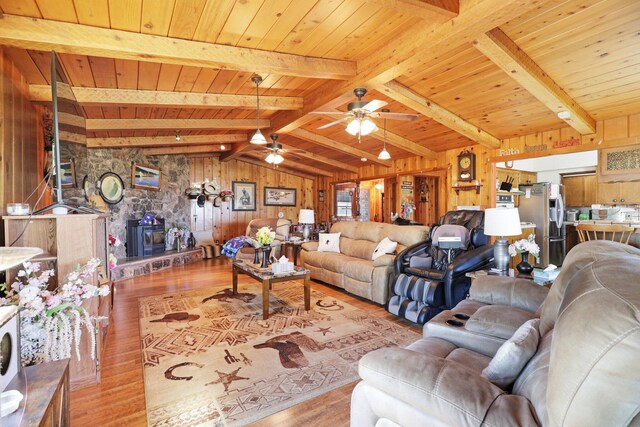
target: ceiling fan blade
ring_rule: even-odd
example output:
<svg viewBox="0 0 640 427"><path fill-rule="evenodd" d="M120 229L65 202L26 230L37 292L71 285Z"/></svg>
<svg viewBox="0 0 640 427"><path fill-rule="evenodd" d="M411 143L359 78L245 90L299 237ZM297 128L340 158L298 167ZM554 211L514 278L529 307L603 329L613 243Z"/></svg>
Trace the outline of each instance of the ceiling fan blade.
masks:
<svg viewBox="0 0 640 427"><path fill-rule="evenodd" d="M394 120L415 121L418 117L418 115L414 114L399 113L385 112L378 112L370 114L372 117L379 118Z"/></svg>
<svg viewBox="0 0 640 427"><path fill-rule="evenodd" d="M344 117L346 118L339 119L319 127L316 129L324 129L332 126L344 121L346 121L350 119L350 117Z"/></svg>
<svg viewBox="0 0 640 427"><path fill-rule="evenodd" d="M352 113L350 112L345 112L335 111L331 112L327 111L312 111L314 112L310 112L307 114L314 115L320 115L340 117L345 115L349 115Z"/></svg>
<svg viewBox="0 0 640 427"><path fill-rule="evenodd" d="M373 100L368 103L361 108L364 110L368 110L366 111L372 112L389 104L385 101L381 100Z"/></svg>

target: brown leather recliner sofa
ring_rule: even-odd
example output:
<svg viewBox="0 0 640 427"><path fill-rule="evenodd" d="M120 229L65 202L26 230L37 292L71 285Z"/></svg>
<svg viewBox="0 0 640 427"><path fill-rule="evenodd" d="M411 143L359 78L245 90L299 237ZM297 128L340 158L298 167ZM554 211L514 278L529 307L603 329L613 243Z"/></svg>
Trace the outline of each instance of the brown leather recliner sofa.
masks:
<svg viewBox="0 0 640 427"><path fill-rule="evenodd" d="M425 325L422 338L406 348L381 349L365 355L358 365L362 380L353 391L351 407L351 426L514 426L615 426L640 425L640 288L637 283L640 272L640 249L613 242L594 241L579 244L566 257L562 271L541 304L535 309L545 291L530 283L503 279L493 283L488 278L472 285L470 299L463 301L453 310L441 313ZM534 318L539 314L539 341L533 355L510 385L498 387L481 374L504 341L509 330L515 330L526 318ZM459 325L446 324L446 320L459 321Z"/></svg>
<svg viewBox="0 0 640 427"><path fill-rule="evenodd" d="M407 247L428 239L429 228L422 226L402 226L384 223L370 222L349 221L334 223L331 229L331 233L340 232L340 253L324 252L318 252L318 242L309 242L302 245L301 259L304 267L310 270L311 278L325 282L344 289L349 292L380 304L386 304L389 296L389 284L394 274L394 263L395 255L382 255L374 261L372 255L378 243L386 237L398 244L395 252L401 252Z"/></svg>

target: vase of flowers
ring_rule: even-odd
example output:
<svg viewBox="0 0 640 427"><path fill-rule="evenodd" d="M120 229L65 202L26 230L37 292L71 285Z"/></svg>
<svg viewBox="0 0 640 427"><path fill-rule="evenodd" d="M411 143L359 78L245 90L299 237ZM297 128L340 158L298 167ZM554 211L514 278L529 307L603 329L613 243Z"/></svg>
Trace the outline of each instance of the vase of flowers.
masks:
<svg viewBox="0 0 640 427"><path fill-rule="evenodd" d="M263 252L262 250L263 255L261 267L264 268L268 267L270 257L271 249L271 243L274 241L276 233L269 228L268 226L264 226L257 231L256 235L256 239L261 246L262 244Z"/></svg>
<svg viewBox="0 0 640 427"><path fill-rule="evenodd" d="M169 248L175 248L175 250L179 252L186 245L188 240L191 233L188 227L184 226L175 225L166 231L166 242Z"/></svg>
<svg viewBox="0 0 640 427"><path fill-rule="evenodd" d="M535 234L530 234L527 239L521 239L511 244L508 249L510 256L516 256L517 253L521 254L522 258L521 262L515 267L521 274L530 275L534 269L528 261L529 253L535 257L539 256L540 248L535 242Z"/></svg>
<svg viewBox="0 0 640 427"><path fill-rule="evenodd" d="M59 282L59 286L52 291L48 291L48 281L55 274L54 270L40 271L40 264L27 262L23 264L24 269L18 272L15 282L8 288L2 284L4 297L0 298L0 305L17 305L20 312L20 337L22 366L26 366L70 357L72 348L74 348L78 361L81 357L79 347L83 329L87 331L91 339L91 357L95 360L95 346L94 321L99 318L92 317L82 306L83 301L97 296L107 296L110 292L109 285L96 286L89 283L92 279L97 268L100 263L100 259L91 259L86 265L79 267Z"/></svg>

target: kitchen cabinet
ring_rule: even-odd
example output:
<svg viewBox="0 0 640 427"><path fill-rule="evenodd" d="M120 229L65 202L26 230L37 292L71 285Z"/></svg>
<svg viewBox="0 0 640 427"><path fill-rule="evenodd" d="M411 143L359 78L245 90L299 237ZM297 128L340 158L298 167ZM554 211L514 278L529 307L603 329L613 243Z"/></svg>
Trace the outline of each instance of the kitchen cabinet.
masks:
<svg viewBox="0 0 640 427"><path fill-rule="evenodd" d="M598 203L607 204L636 204L640 203L640 182L610 182L612 183L598 182L597 201Z"/></svg>
<svg viewBox="0 0 640 427"><path fill-rule="evenodd" d="M597 197L597 190L598 186L597 177L594 173L589 175L567 176L562 178L562 183L565 189L565 205L568 207L574 207L589 206L594 203L596 203Z"/></svg>
<svg viewBox="0 0 640 427"><path fill-rule="evenodd" d="M529 184L537 182L537 172L532 172L516 170L500 168L496 168L497 178L500 183L506 181L507 177L513 178L513 187L511 188L517 189L519 184Z"/></svg>

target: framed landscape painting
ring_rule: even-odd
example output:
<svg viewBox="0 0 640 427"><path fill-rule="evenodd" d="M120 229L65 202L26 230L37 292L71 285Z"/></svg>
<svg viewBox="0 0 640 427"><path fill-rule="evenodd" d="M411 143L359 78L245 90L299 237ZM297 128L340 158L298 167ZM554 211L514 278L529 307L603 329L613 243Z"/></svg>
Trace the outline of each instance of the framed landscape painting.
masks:
<svg viewBox="0 0 640 427"><path fill-rule="evenodd" d="M264 187L264 202L265 206L296 206L296 188Z"/></svg>
<svg viewBox="0 0 640 427"><path fill-rule="evenodd" d="M232 189L234 196L232 207L232 211L256 211L256 182L234 181L232 183Z"/></svg>
<svg viewBox="0 0 640 427"><path fill-rule="evenodd" d="M160 182L161 172L159 169L152 167L134 163L132 166L132 188L159 191L160 187Z"/></svg>
<svg viewBox="0 0 640 427"><path fill-rule="evenodd" d="M72 159L71 161L60 161L61 184L62 188L76 188L75 165Z"/></svg>

